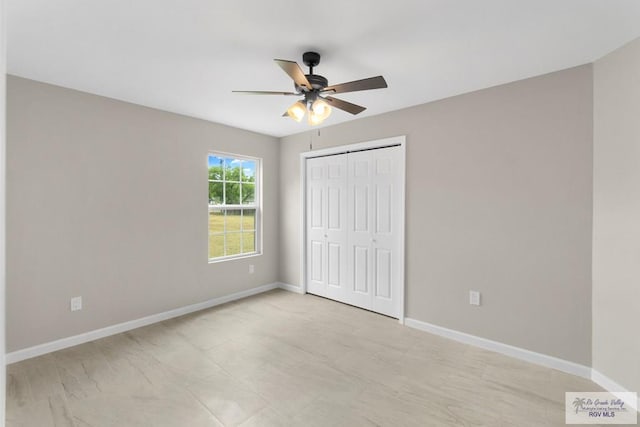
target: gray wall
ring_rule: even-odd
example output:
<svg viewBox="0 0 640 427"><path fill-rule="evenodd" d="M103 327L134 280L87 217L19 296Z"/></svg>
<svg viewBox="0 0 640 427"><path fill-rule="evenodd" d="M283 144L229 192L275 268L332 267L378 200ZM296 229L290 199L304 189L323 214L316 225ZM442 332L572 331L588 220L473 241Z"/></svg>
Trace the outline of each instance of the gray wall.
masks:
<svg viewBox="0 0 640 427"><path fill-rule="evenodd" d="M416 319L587 365L591 364L591 243L592 207L592 67L587 65L411 108L325 128L283 138L281 142L281 187L281 254L280 275L282 280L291 284L300 284L300 208L299 153L308 150L311 141L315 149L399 135L407 135L406 274L407 316ZM483 306L475 307L468 305L468 292L471 288L482 292Z"/></svg>
<svg viewBox="0 0 640 427"><path fill-rule="evenodd" d="M0 426L5 426L5 393L6 387L5 344L5 282L6 278L5 273L5 194L6 187L5 170L6 128L5 124L6 110L6 52L5 19L0 19ZM4 0L0 0L0 17L5 17L5 5Z"/></svg>
<svg viewBox="0 0 640 427"><path fill-rule="evenodd" d="M593 257L593 367L600 372L629 390L640 391L640 340L637 335L640 322L640 47L640 38L631 43L595 62L594 69L594 198Z"/></svg>
<svg viewBox="0 0 640 427"><path fill-rule="evenodd" d="M395 112L288 137L281 140L181 116L14 77L8 81L8 290L8 352L279 280L298 285L300 277L300 218L299 155L312 141L314 149L407 134L407 230L406 253L407 313L409 317L589 365L591 361L592 68L588 65ZM206 153L210 148L264 158L264 256L218 264L207 264L206 214ZM69 297L83 295L85 308L80 312L68 312ZM483 292L482 307L468 305L469 288ZM256 265L256 275L247 275L249 262Z"/></svg>
<svg viewBox="0 0 640 427"><path fill-rule="evenodd" d="M279 144L275 138L11 76L8 80L7 197L7 294L8 352L277 281L278 277L278 198ZM207 151L213 149L263 158L264 180L264 252L263 256L208 265L207 244ZM69 312L69 298L83 296L84 310ZM255 264L256 274L248 275L248 264Z"/></svg>

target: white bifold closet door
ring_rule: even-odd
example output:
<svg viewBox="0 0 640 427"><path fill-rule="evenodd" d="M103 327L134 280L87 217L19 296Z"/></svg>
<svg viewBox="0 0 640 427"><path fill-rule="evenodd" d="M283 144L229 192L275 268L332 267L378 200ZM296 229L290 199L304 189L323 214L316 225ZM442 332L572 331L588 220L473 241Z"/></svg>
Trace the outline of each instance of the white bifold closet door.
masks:
<svg viewBox="0 0 640 427"><path fill-rule="evenodd" d="M307 160L307 274L308 278L307 285L308 292L345 302L347 271L346 263L347 247L347 160L345 155L315 158Z"/></svg>
<svg viewBox="0 0 640 427"><path fill-rule="evenodd" d="M308 292L340 301L394 317L399 317L400 311L403 267L399 254L404 241L401 231L400 222L404 211L401 195L403 180L401 164L402 159L400 147L389 147L316 158L307 159L307 288Z"/></svg>

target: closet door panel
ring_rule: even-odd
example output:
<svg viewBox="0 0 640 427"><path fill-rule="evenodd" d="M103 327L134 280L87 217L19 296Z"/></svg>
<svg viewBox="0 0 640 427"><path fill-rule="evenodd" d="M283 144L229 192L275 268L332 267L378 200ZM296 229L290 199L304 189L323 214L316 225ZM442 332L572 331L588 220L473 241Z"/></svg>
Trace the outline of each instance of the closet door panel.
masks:
<svg viewBox="0 0 640 427"><path fill-rule="evenodd" d="M349 303L367 309L372 309L372 298L373 294L372 281L372 257L371 253L372 225L372 187L370 179L372 163L371 165L371 151L348 153L348 177L349 199L348 219L349 277L349 291L347 296Z"/></svg>
<svg viewBox="0 0 640 427"><path fill-rule="evenodd" d="M401 204L400 192L402 188L401 152L398 146L371 151L372 162L375 166L372 171L370 181L373 188L373 221L375 225L372 235L373 258L372 263L374 290L372 301L372 310L393 317L398 317L400 312L400 290L403 285L400 272L403 267L400 263L399 253L401 249L402 240L400 223L404 210Z"/></svg>
<svg viewBox="0 0 640 427"><path fill-rule="evenodd" d="M391 265L392 255L391 251L385 249L377 248L375 250L375 269L374 273L375 289L375 297L378 298L391 299L392 293L391 289L392 283L391 271L392 271Z"/></svg>
<svg viewBox="0 0 640 427"><path fill-rule="evenodd" d="M325 236L326 220L326 169L325 160L319 159L307 159L306 194L306 213L307 235L306 260L307 291L317 295L326 296L326 272L327 266L326 255L326 240Z"/></svg>
<svg viewBox="0 0 640 427"><path fill-rule="evenodd" d="M347 155L324 156L327 177L326 182L327 204L326 209L327 221L325 233L327 245L327 272L328 278L326 296L339 301L345 301L347 274L346 268L347 232Z"/></svg>
<svg viewBox="0 0 640 427"><path fill-rule="evenodd" d="M312 281L320 284L324 284L323 259L324 245L322 241L312 240L310 246L310 275Z"/></svg>
<svg viewBox="0 0 640 427"><path fill-rule="evenodd" d="M364 247L354 246L353 249L353 292L368 295L370 293L368 284L369 282L369 267L368 269L369 261L369 247Z"/></svg>

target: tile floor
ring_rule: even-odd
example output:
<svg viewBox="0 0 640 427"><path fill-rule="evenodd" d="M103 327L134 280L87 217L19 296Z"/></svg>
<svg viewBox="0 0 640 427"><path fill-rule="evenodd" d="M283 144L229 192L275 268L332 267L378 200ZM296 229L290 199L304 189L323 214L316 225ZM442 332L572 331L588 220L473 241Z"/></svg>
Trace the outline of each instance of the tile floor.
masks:
<svg viewBox="0 0 640 427"><path fill-rule="evenodd" d="M601 390L593 382L401 326L396 320L314 296L274 291L10 365L7 369L7 426L58 426L384 426L564 426L564 391Z"/></svg>

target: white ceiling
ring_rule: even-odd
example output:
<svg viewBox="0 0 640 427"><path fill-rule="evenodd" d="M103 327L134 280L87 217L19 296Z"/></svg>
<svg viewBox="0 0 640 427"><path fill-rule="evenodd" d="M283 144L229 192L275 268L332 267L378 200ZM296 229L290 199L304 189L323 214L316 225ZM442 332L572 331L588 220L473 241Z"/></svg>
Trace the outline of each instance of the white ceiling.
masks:
<svg viewBox="0 0 640 427"><path fill-rule="evenodd" d="M272 61L273 57L301 62L302 52L315 49L322 54L322 62L314 71L328 78L330 85L383 74L390 88L336 96L369 108L357 117L335 109L325 126L369 115L373 115L590 62L640 35L640 0L403 0L379 2L360 0L343 1L267 0L7 0L8 42L8 73L280 137L309 129L307 124L280 117L295 97L232 95L231 90L293 90L291 79Z"/></svg>

